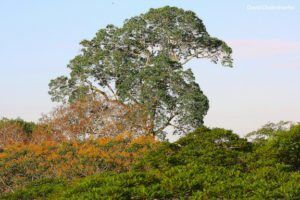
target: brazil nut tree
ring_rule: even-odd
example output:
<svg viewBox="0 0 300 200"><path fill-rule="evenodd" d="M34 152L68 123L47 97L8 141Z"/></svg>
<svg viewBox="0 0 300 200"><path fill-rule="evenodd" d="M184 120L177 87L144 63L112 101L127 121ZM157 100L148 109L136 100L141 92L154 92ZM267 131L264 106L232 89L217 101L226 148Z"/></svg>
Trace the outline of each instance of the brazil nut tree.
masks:
<svg viewBox="0 0 300 200"><path fill-rule="evenodd" d="M167 130L179 134L192 130L203 123L203 119L209 107L208 100L196 82L191 69L184 69L183 66L193 58L206 58L215 63L219 62L224 66L232 67L231 48L226 43L209 35L202 21L193 12L167 6L162 8L152 9L148 12L132 18L125 21L122 27L111 25L99 30L94 38L82 41L81 53L71 60L68 67L71 71L69 76L61 76L51 81L49 85L50 89L49 93L54 101L72 102L87 95L91 95L95 98L100 98L110 101L118 101L128 106L135 105L141 105L148 112L148 124L153 135L165 135Z"/></svg>

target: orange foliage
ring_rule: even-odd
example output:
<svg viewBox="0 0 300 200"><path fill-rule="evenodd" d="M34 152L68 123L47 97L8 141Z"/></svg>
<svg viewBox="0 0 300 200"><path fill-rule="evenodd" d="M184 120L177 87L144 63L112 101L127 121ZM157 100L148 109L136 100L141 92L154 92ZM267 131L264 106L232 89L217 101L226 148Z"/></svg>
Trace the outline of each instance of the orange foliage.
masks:
<svg viewBox="0 0 300 200"><path fill-rule="evenodd" d="M127 133L125 133L113 138L104 137L93 140L76 141L76 140L60 142L52 141L44 141L40 143L33 143L25 144L21 143L7 146L4 151L0 155L0 191L5 192L9 191L13 188L19 187L34 180L42 178L64 178L69 179L100 173L104 171L124 171L129 170L133 163L144 155L146 151L157 147L158 142L151 136L137 136Z"/></svg>
<svg viewBox="0 0 300 200"><path fill-rule="evenodd" d="M145 152L157 146L157 142L152 134L149 135L148 116L139 105L126 105L117 101L105 100L97 100L86 98L71 104L66 104L59 107L48 115L43 117L39 124L35 125L30 131L30 137L25 133L20 124L12 122L14 121L0 123L0 192L7 192L24 185L35 180L45 178L61 178L70 179L100 173L104 171L124 171L129 170L132 166L133 162L143 156Z"/></svg>

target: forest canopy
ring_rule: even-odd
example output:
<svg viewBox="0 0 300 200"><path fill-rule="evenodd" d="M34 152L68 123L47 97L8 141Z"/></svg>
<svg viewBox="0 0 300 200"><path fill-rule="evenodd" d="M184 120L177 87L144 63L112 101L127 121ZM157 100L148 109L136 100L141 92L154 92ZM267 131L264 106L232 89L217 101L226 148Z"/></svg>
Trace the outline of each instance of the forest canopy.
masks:
<svg viewBox="0 0 300 200"><path fill-rule="evenodd" d="M49 142L38 144L9 146L0 156L0 174L1 180L0 184L1 192L11 192L2 196L2 199L106 199L176 199L180 197L192 199L297 199L300 195L300 174L299 170L300 150L300 125L294 125L289 130L273 131L271 137L259 142L250 142L228 130L216 128L210 129L203 127L186 135L174 143L154 141L153 137L143 136L134 139L127 135L123 135L116 138L91 140L83 142L65 142L61 143Z"/></svg>

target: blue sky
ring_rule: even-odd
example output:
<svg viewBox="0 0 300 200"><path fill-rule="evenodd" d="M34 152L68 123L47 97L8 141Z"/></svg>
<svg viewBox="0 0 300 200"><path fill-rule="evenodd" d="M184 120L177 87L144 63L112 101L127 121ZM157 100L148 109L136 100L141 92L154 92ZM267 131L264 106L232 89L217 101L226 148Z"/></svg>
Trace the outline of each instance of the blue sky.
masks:
<svg viewBox="0 0 300 200"><path fill-rule="evenodd" d="M47 94L49 80L63 74L67 74L66 66L69 60L77 54L80 48L78 44L82 39L91 39L98 30L108 24L122 25L124 20L153 8L170 5L193 11L203 20L210 34L225 41L233 48L234 68L225 68L205 60L194 60L185 67L191 67L202 89L210 100L210 109L205 119L206 125L213 127L222 127L231 129L242 135L259 127L269 121L289 120L294 121L300 121L300 94L299 90L300 82L300 2L291 0L279 1L249 1L178 0L85 0L55 0L47 1L29 0L25 1L9 0L0 0L0 9L0 117L21 117L27 120L38 120L42 113L48 113L54 105ZM253 7L266 6L291 6L293 9L253 9Z"/></svg>

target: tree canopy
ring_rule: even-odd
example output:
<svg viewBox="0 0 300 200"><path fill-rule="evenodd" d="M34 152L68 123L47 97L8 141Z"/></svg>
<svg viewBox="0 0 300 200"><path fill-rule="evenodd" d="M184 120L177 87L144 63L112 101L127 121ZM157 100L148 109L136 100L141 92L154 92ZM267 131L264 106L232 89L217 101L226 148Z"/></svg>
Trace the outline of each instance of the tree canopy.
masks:
<svg viewBox="0 0 300 200"><path fill-rule="evenodd" d="M93 140L80 142L73 142L45 143L33 145L13 145L0 154L0 180L0 191L8 192L0 199L94 199L244 199L299 199L300 193L300 174L299 170L300 150L300 125L294 125L288 130L275 130L270 137L260 143L250 142L228 130L217 128L211 129L204 127L199 128L195 131L187 134L174 143L155 141L152 136L141 136L137 138L119 137Z"/></svg>
<svg viewBox="0 0 300 200"><path fill-rule="evenodd" d="M169 126L174 133L186 133L203 124L203 118L209 107L208 100L196 82L191 69L184 70L183 65L194 58L206 58L215 63L220 62L225 66L232 66L231 49L226 43L209 35L202 21L193 12L167 6L162 8L152 9L148 12L132 18L125 21L122 27L111 25L99 30L94 38L82 41L81 53L71 60L67 67L71 70L69 77L61 76L51 81L49 85L50 89L49 93L54 101L73 102L87 95L91 95L95 98L100 98L108 101L115 100L119 101L126 105L142 105L148 113L149 126L152 133L156 135L164 133Z"/></svg>

